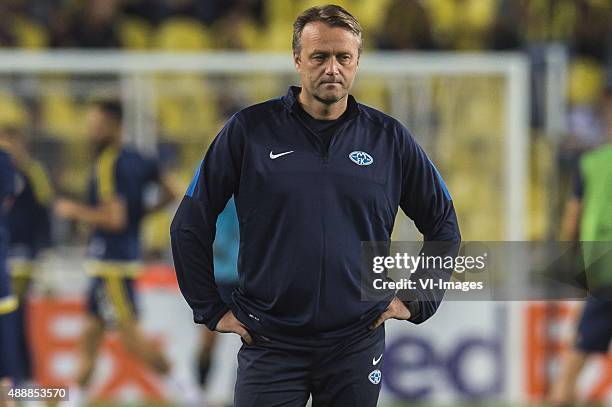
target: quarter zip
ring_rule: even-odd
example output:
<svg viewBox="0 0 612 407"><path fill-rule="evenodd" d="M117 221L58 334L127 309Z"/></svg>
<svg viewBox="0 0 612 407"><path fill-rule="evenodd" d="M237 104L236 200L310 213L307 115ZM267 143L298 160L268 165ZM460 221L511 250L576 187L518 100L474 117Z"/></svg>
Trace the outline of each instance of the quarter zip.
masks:
<svg viewBox="0 0 612 407"><path fill-rule="evenodd" d="M320 146L319 154L323 164L327 164L329 160L330 152L335 139L338 134L345 130L347 125L360 115L360 108L355 100L351 95L347 95L347 110L342 114L349 114L345 121L331 136L329 142L329 146L327 149L319 136L301 119L300 115L296 112L296 108L300 108L298 98L301 88L295 86L291 86L287 95L281 99L282 102L290 115L293 115L296 120L305 128L310 136L316 139L315 143Z"/></svg>
<svg viewBox="0 0 612 407"><path fill-rule="evenodd" d="M295 118L299 122L303 128L305 128L311 137L315 139L315 143L317 143L320 147L319 153L322 158L322 161L325 165L329 160L329 154L335 139L337 135L343 131L354 119L354 117L347 118L345 122L333 133L330 139L329 143L327 148L317 133L314 132L302 119L299 114L294 111L290 112Z"/></svg>
<svg viewBox="0 0 612 407"><path fill-rule="evenodd" d="M327 163L329 156L329 150L331 150L332 146L337 135L344 131L345 129L350 123L355 118L347 118L347 119L332 135L330 139L329 145L327 149L324 149L324 162Z"/></svg>
<svg viewBox="0 0 612 407"><path fill-rule="evenodd" d="M307 132L310 137L320 148L317 152L320 155L324 157L326 156L326 150L324 145L319 136L308 126L304 122L299 115L295 111L291 111L290 113L301 125Z"/></svg>

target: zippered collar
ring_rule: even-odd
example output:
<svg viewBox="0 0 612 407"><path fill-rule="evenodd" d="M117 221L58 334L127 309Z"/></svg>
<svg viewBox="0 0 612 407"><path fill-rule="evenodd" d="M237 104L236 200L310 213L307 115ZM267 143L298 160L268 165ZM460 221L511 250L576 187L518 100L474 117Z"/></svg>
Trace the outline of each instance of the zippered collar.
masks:
<svg viewBox="0 0 612 407"><path fill-rule="evenodd" d="M284 105L287 110L292 113L294 112L299 103L298 96L301 91L301 87L295 86L290 86L286 95L281 98ZM353 96L349 94L347 97L347 101L348 119L354 118L360 114L360 109L359 105Z"/></svg>

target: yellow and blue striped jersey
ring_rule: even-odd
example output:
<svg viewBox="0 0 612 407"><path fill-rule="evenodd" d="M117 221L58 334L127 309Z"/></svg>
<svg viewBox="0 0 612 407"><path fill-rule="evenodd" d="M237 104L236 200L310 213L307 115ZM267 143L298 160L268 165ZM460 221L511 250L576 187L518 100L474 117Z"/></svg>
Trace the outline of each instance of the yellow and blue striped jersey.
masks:
<svg viewBox="0 0 612 407"><path fill-rule="evenodd" d="M89 246L89 255L95 259L107 261L132 261L139 260L141 256L140 237L140 229L141 221L145 213L144 196L147 186L160 180L160 171L157 161L129 148L107 147L97 158L92 173L89 185L89 203L94 206L111 199L118 198L122 199L125 203L127 211L127 225L122 231L113 232L97 229L93 232Z"/></svg>

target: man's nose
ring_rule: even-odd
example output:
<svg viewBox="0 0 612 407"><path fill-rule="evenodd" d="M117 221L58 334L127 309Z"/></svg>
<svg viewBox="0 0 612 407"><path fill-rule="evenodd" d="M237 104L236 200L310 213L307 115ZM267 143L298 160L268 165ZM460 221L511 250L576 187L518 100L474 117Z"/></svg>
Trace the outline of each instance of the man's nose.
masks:
<svg viewBox="0 0 612 407"><path fill-rule="evenodd" d="M325 73L327 75L334 75L334 76L339 74L338 68L338 64L335 57L331 57L327 63Z"/></svg>

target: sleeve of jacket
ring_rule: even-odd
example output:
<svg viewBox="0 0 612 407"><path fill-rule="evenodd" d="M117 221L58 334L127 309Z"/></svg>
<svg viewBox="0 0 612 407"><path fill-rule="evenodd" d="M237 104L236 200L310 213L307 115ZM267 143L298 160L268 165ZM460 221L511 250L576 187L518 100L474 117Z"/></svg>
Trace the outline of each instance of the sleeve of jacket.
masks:
<svg viewBox="0 0 612 407"><path fill-rule="evenodd" d="M193 312L195 322L206 324L209 329L214 330L219 320L229 309L220 297L214 280L213 257L213 244L216 232L216 221L232 194L237 194L239 182L244 143L244 132L238 116L234 115L217 136L209 148L196 173L172 221L170 232L173 257L179 286L183 295Z"/></svg>
<svg viewBox="0 0 612 407"><path fill-rule="evenodd" d="M402 126L400 140L403 161L402 180L402 189L400 201L401 208L414 222L418 229L424 236L423 254L439 256L456 256L460 245L461 237L452 199L440 174L421 147L416 142L407 129ZM444 289L433 288L414 290L404 292L400 298L404 300L412 315L410 321L417 324L425 321L435 314L444 296ZM417 288L421 286L418 280L432 279L448 281L453 271L448 269L432 270L419 269L413 273L411 280L417 280Z"/></svg>
<svg viewBox="0 0 612 407"><path fill-rule="evenodd" d="M4 201L9 198L11 198L16 194L15 175L14 167L13 166L10 155L9 155L3 151L0 151L0 211L4 210Z"/></svg>

